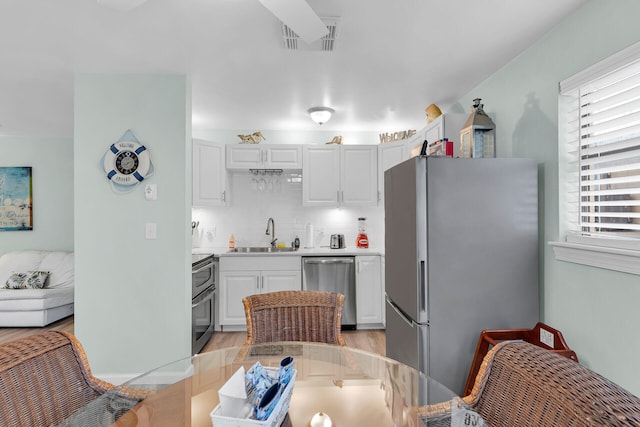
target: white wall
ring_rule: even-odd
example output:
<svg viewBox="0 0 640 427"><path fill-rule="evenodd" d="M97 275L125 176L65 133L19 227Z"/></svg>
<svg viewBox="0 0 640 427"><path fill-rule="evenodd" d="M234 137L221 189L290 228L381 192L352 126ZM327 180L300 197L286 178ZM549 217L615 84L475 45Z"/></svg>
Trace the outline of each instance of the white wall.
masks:
<svg viewBox="0 0 640 427"><path fill-rule="evenodd" d="M190 222L191 174L190 83L184 75L106 75L80 74L75 76L74 121L76 296L75 332L87 351L93 372L104 378L112 376L137 374L176 359L189 356L191 348L191 266L189 226ZM157 201L145 201L143 184L127 194L117 194L112 191L101 164L102 157L112 143L116 142L129 128L148 149L155 169L155 175L144 182L157 184ZM145 223L157 223L157 240L145 240Z"/></svg>
<svg viewBox="0 0 640 427"><path fill-rule="evenodd" d="M497 152L500 157L530 157L539 160L540 180L540 235L543 321L562 331L570 347L576 351L581 363L626 388L636 395L640 395L640 372L637 368L640 341L638 337L640 317L636 302L640 300L640 276L556 261L547 241L559 239L558 124L557 96L560 81L640 40L637 19L640 14L640 2L633 0L602 1L591 0L533 46L471 91L451 109L456 112L463 110L468 112L473 98L482 97L487 112L494 116L497 128Z"/></svg>
<svg viewBox="0 0 640 427"><path fill-rule="evenodd" d="M73 227L74 216L73 211L74 202L73 197L73 142L71 138L4 137L0 137L0 166L32 166L33 216L33 231L0 231L0 254L14 250L34 249L39 250L56 250L73 251L74 232Z"/></svg>

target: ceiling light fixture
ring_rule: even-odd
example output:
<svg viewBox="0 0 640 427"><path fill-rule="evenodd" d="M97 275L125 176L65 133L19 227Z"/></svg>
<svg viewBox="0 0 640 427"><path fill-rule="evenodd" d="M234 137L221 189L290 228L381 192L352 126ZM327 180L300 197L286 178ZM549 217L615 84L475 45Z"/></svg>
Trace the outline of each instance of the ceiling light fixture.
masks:
<svg viewBox="0 0 640 427"><path fill-rule="evenodd" d="M308 110L308 113L312 120L320 125L321 125L329 120L335 111L331 108L327 107L313 107Z"/></svg>

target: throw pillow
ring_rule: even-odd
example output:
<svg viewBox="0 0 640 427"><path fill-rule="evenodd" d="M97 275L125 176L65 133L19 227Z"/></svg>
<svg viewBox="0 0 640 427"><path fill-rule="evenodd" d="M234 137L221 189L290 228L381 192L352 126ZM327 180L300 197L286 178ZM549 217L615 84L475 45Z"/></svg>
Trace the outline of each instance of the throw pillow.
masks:
<svg viewBox="0 0 640 427"><path fill-rule="evenodd" d="M29 271L26 273L13 272L6 282L5 287L7 289L41 289L46 287L50 272L46 271Z"/></svg>

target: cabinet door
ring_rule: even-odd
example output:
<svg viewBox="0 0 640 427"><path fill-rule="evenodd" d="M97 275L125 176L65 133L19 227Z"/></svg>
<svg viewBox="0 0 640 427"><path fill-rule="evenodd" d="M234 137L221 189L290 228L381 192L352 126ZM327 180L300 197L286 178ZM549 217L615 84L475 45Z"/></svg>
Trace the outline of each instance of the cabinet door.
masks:
<svg viewBox="0 0 640 427"><path fill-rule="evenodd" d="M264 153L260 146L256 144L243 144L241 145L228 145L226 152L226 167L229 169L240 169L261 168L262 166Z"/></svg>
<svg viewBox="0 0 640 427"><path fill-rule="evenodd" d="M265 147L266 153L265 157L266 161L265 167L269 168L286 169L302 169L302 150L300 145L282 145L277 146Z"/></svg>
<svg viewBox="0 0 640 427"><path fill-rule="evenodd" d="M341 165L341 204L345 206L375 206L378 202L377 146L352 145L342 146Z"/></svg>
<svg viewBox="0 0 640 427"><path fill-rule="evenodd" d="M383 324L383 296L384 290L382 287L381 272L381 262L379 256L356 256L356 286L357 328L378 327Z"/></svg>
<svg viewBox="0 0 640 427"><path fill-rule="evenodd" d="M338 146L324 145L320 146L303 146L303 206L338 206L338 193L340 189L340 152Z"/></svg>
<svg viewBox="0 0 640 427"><path fill-rule="evenodd" d="M270 292L289 290L302 290L301 277L300 269L296 271L263 271L261 277L261 293Z"/></svg>
<svg viewBox="0 0 640 427"><path fill-rule="evenodd" d="M225 205L226 193L226 172L224 160L225 158L225 145L206 141L194 140L192 145L193 159L193 178L192 201L192 206L221 206Z"/></svg>
<svg viewBox="0 0 640 427"><path fill-rule="evenodd" d="M443 114L429 124L427 126L424 131L425 138L431 143L439 140L445 138L453 142L454 150L454 157L459 157L459 145L460 131L469 116L462 114Z"/></svg>
<svg viewBox="0 0 640 427"><path fill-rule="evenodd" d="M229 271L220 273L219 306L219 317L221 326L234 325L246 325L246 321L242 299L246 296L253 294L259 293L258 283L259 284L260 273L256 271Z"/></svg>
<svg viewBox="0 0 640 427"><path fill-rule="evenodd" d="M380 196L379 199L383 201L384 191L384 172L394 166L409 158L409 150L406 141L402 141L398 142L394 142L382 144L378 147L378 191Z"/></svg>
<svg viewBox="0 0 640 427"><path fill-rule="evenodd" d="M429 124L425 130L425 138L430 144L436 141L440 140L444 138L444 115L441 115Z"/></svg>

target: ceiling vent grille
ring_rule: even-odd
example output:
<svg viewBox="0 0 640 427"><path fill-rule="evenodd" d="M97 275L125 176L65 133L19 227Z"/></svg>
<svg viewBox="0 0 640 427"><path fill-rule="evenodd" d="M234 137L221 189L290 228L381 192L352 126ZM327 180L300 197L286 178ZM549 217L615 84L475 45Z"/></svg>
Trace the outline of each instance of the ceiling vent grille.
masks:
<svg viewBox="0 0 640 427"><path fill-rule="evenodd" d="M321 17L322 22L327 26L329 33L321 38L309 44L302 40L300 38L292 29L283 23L282 26L283 39L285 48L291 50L324 51L333 51L335 47L335 43L337 38L337 34L339 18L335 17Z"/></svg>

